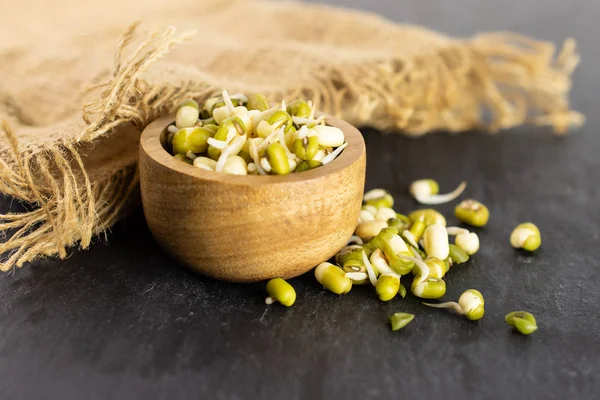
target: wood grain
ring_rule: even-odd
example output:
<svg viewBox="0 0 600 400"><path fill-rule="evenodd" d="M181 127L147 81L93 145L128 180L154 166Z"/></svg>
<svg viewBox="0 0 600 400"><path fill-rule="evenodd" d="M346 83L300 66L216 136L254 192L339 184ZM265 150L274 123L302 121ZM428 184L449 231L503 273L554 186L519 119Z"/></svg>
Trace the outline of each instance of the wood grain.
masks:
<svg viewBox="0 0 600 400"><path fill-rule="evenodd" d="M364 188L366 159L364 140L359 131L346 122L330 117L326 122L343 130L349 145L336 160L325 166L309 171L282 176L236 176L202 170L174 159L161 145L161 140L173 118L162 118L149 125L142 134L140 145L140 177L143 208L148 225L155 239L164 249L185 266L210 277L235 282L253 282L277 277L290 278L308 271L319 263L332 257L346 242L353 233L360 208Z"/></svg>

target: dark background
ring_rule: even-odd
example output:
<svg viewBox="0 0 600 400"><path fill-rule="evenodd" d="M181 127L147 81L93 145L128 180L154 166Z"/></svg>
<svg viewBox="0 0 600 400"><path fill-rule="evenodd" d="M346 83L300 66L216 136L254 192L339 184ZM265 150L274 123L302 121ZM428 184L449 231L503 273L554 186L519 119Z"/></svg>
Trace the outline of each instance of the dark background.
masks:
<svg viewBox="0 0 600 400"><path fill-rule="evenodd" d="M572 35L579 41L584 63L576 72L573 96L574 108L588 115L588 124L579 132L561 139L542 128L520 128L493 136L474 133L462 135L434 134L416 140L364 130L368 151L367 188L386 187L397 197L396 211L408 211L418 206L406 195L408 182L420 177L436 177L445 192L465 178L469 183L467 195L483 201L491 210L489 226L479 231L482 247L469 263L453 269L448 278L448 299L456 299L464 289L479 288L486 298L486 315L481 321L473 323L443 310L428 309L409 296L382 305L369 287L357 287L341 298L321 289L311 273L291 281L299 294L295 307L265 306L263 285L234 285L206 279L182 269L158 248L148 231L140 210L114 228L106 241L99 241L86 252L73 251L68 261L43 260L0 278L0 399L160 399L193 398L228 399L373 398L592 399L599 398L600 344L598 257L600 253L599 125L597 111L600 3L593 1L532 0L524 1L390 1L329 0L334 4L373 10L397 21L422 24L454 35L465 36L484 30L507 29L559 42ZM532 256L513 250L507 240L514 225L531 219L542 231L543 247ZM527 338L512 332L504 322L504 314L517 309L530 310L538 319L539 330ZM391 332L386 322L388 315L401 311L417 314L414 321L401 332ZM452 204L440 207L453 224ZM3 200L1 209L6 212L10 200Z"/></svg>

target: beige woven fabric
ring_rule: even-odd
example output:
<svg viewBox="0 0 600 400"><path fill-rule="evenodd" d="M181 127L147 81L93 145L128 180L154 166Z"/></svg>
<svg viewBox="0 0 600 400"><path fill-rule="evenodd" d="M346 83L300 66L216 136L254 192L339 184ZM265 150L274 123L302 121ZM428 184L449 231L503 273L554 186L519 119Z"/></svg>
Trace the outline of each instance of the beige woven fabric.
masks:
<svg viewBox="0 0 600 400"><path fill-rule="evenodd" d="M112 226L137 200L137 143L141 130L156 117L174 112L177 104L189 95L200 101L226 88L231 92L263 92L273 100L303 97L315 101L320 109L354 123L416 136L435 130L463 131L473 129L494 131L527 123L550 125L562 134L569 125L583 124L583 116L569 109L570 75L578 61L574 42L568 39L557 56L553 44L507 33L490 33L461 41L420 27L395 24L375 15L303 3L229 0L184 1L180 0L104 0L100 2L19 0L5 5L0 21L0 114L6 134L0 143L0 191L32 205L31 212L1 215L0 229L10 234L0 247L4 257L0 269L5 271L41 256L65 257L70 246L88 247L92 238ZM130 22L138 19L144 22L139 26Z"/></svg>

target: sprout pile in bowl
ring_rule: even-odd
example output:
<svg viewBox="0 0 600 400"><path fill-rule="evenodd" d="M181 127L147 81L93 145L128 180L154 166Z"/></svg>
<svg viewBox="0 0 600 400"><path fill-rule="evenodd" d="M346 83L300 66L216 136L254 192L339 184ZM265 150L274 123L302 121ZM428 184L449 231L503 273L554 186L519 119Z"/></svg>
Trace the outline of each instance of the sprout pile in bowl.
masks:
<svg viewBox="0 0 600 400"><path fill-rule="evenodd" d="M315 117L315 106L311 101L295 100L287 104L283 101L271 106L264 95L254 94L247 96L240 94L230 95L224 90L221 96L207 99L201 107L193 100L185 100L177 110L175 124L168 127L167 148L175 158L201 169L237 175L258 174L263 175L272 174L281 175L313 169L333 161L347 145L343 131L339 128L327 125L323 116Z"/></svg>

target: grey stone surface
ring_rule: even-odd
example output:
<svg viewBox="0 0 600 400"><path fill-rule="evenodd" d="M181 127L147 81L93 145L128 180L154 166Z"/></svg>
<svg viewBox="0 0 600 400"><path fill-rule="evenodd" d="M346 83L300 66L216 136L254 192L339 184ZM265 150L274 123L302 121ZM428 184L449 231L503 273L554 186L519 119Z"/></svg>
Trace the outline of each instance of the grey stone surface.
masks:
<svg viewBox="0 0 600 400"><path fill-rule="evenodd" d="M0 278L0 399L306 399L403 398L442 399L596 399L600 390L600 315L598 305L600 238L600 142L597 104L599 48L597 44L600 3L589 1L385 1L331 0L335 4L369 9L399 21L424 24L453 34L466 35L482 30L508 29L556 40L572 35L580 41L584 61L575 78L573 104L590 118L583 130L566 138L556 138L543 129L521 128L493 136L471 133L458 136L435 134L417 140L364 130L368 149L367 187L388 187L397 198L397 211L409 211L417 206L406 194L408 182L419 177L436 177L447 190L464 178L470 183L466 193L488 204L492 216L487 227L478 230L483 248L471 261L452 270L448 277L448 298L457 298L464 289L478 288L486 297L486 315L480 322L469 322L442 310L427 309L412 297L382 305L368 287L356 287L346 296L338 297L321 289L310 273L291 281L298 293L297 305L289 309L264 305L264 285L236 285L209 280L182 269L159 249L148 231L140 210L116 226L106 242L98 240L87 252L74 251L67 261L43 260ZM543 247L532 256L511 249L507 239L514 225L529 220L537 223L543 235ZM513 333L504 322L505 313L523 308L537 315L539 330L528 338ZM399 311L417 314L414 321L401 332L390 332L386 316ZM439 208L454 222L451 204ZM10 204L7 198L0 203L4 212Z"/></svg>

